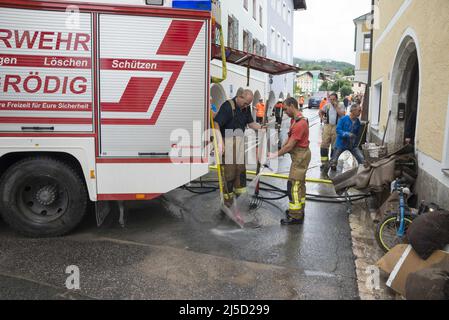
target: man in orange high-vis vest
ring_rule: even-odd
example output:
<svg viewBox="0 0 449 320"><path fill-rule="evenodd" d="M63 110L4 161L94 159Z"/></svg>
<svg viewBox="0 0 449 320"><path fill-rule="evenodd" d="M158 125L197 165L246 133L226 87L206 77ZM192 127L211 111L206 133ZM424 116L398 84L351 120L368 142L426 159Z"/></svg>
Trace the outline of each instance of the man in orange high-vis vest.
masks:
<svg viewBox="0 0 449 320"><path fill-rule="evenodd" d="M320 102L319 110L322 110L323 108L327 103L327 99L326 97L322 99L321 104Z"/></svg>
<svg viewBox="0 0 449 320"><path fill-rule="evenodd" d="M262 124L264 121L265 116L266 108L265 104L263 103L263 99L259 99L259 103L257 104L255 108L256 110L256 122L260 124Z"/></svg>

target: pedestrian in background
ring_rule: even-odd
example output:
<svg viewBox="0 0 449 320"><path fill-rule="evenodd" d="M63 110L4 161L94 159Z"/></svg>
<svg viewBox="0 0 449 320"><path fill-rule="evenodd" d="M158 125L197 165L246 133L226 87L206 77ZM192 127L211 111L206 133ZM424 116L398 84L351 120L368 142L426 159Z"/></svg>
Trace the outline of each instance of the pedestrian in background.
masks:
<svg viewBox="0 0 449 320"><path fill-rule="evenodd" d="M264 123L266 107L264 103L263 102L263 98L259 99L259 103L253 108L256 110L256 122L260 124L262 124Z"/></svg>
<svg viewBox="0 0 449 320"><path fill-rule="evenodd" d="M273 111L274 111L275 116L276 120L276 123L279 129L281 127L283 114L283 100L281 99L279 99L275 106Z"/></svg>
<svg viewBox="0 0 449 320"><path fill-rule="evenodd" d="M321 124L323 124L323 118L321 114L321 111L323 108L327 103L327 98L325 98L327 97L323 98L319 106L320 123Z"/></svg>
<svg viewBox="0 0 449 320"><path fill-rule="evenodd" d="M332 148L332 152L334 152L334 147L336 139L336 129L339 119L345 116L345 111L342 105L341 107L338 100L338 96L336 93L332 93L329 97L329 103L324 106L322 110L319 111L321 117L324 123L324 127L322 132L321 155L321 168L325 173L329 168L329 149Z"/></svg>
<svg viewBox="0 0 449 320"><path fill-rule="evenodd" d="M350 102L349 99L348 95L347 97L346 95L343 101L343 103L344 105L346 111L348 107Z"/></svg>
<svg viewBox="0 0 449 320"><path fill-rule="evenodd" d="M319 110L322 110L323 108L327 103L327 99L328 98L324 97L321 102L319 108Z"/></svg>

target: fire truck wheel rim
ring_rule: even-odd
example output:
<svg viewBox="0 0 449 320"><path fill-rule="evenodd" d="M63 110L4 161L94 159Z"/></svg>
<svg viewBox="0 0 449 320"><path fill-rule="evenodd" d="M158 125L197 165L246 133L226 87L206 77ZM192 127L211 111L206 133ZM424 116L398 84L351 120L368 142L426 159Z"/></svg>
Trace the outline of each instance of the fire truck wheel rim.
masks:
<svg viewBox="0 0 449 320"><path fill-rule="evenodd" d="M34 176L24 181L19 188L17 203L24 215L33 222L40 223L47 223L55 220L61 217L66 211L68 206L69 200L67 189L57 180L51 177L45 176Z"/></svg>

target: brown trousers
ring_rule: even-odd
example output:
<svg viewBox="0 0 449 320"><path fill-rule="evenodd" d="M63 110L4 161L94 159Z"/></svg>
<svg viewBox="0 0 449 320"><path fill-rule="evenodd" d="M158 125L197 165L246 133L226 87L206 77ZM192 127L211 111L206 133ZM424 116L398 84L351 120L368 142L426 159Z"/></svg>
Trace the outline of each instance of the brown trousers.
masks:
<svg viewBox="0 0 449 320"><path fill-rule="evenodd" d="M230 137L225 138L225 152L222 161L222 167L221 167L225 183L224 198L229 201L233 199L234 195L238 196L246 192L246 171L244 141L244 137L240 136Z"/></svg>
<svg viewBox="0 0 449 320"><path fill-rule="evenodd" d="M306 200L306 175L311 159L311 152L309 148L300 148L296 147L290 152L292 160L290 171L289 178L287 186L289 197L289 214L291 218L296 219L300 219L304 217L305 204Z"/></svg>
<svg viewBox="0 0 449 320"><path fill-rule="evenodd" d="M329 160L329 151L330 147L334 148L334 147L336 140L337 133L336 132L336 126L334 125L329 124L325 124L322 134L321 153L321 161L323 164L327 164Z"/></svg>

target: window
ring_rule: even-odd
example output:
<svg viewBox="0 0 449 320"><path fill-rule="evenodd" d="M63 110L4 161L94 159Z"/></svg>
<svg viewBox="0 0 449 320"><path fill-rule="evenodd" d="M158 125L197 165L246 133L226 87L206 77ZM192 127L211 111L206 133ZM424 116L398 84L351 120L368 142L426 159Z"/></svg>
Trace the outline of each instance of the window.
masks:
<svg viewBox="0 0 449 320"><path fill-rule="evenodd" d="M277 0L277 11L280 16L282 13L282 7L281 0Z"/></svg>
<svg viewBox="0 0 449 320"><path fill-rule="evenodd" d="M235 49L239 49L239 25L238 21L235 17L231 16L228 16L228 32L227 36L228 42L228 46Z"/></svg>
<svg viewBox="0 0 449 320"><path fill-rule="evenodd" d="M251 53L258 55L259 48L258 41L257 39L253 39L253 49Z"/></svg>
<svg viewBox="0 0 449 320"><path fill-rule="evenodd" d="M291 26L292 20L292 14L291 9L288 9L288 25Z"/></svg>
<svg viewBox="0 0 449 320"><path fill-rule="evenodd" d="M372 105L373 107L371 111L371 120L372 126L376 129L378 129L381 114L382 98L382 82L378 82L380 83L374 85L373 99L373 103Z"/></svg>
<svg viewBox="0 0 449 320"><path fill-rule="evenodd" d="M364 39L363 50L366 51L370 51L371 41L371 36L370 34L366 34L364 35Z"/></svg>
<svg viewBox="0 0 449 320"><path fill-rule="evenodd" d="M261 5L259 8L259 24L262 28L263 26L263 9Z"/></svg>
<svg viewBox="0 0 449 320"><path fill-rule="evenodd" d="M227 40L228 46L232 48L234 47L233 44L233 19L230 17L228 17L228 35Z"/></svg>
<svg viewBox="0 0 449 320"><path fill-rule="evenodd" d="M274 55L276 51L276 33L274 28L271 28L271 41L270 45L271 47L271 51Z"/></svg>
<svg viewBox="0 0 449 320"><path fill-rule="evenodd" d="M292 43L288 42L287 47L288 48L287 51L287 58L288 62L290 62L292 58L292 49L291 44Z"/></svg>
<svg viewBox="0 0 449 320"><path fill-rule="evenodd" d="M249 34L245 29L243 32L243 51L245 52L249 52Z"/></svg>
<svg viewBox="0 0 449 320"><path fill-rule="evenodd" d="M261 56L266 57L266 46L262 44L261 44L260 48L260 52Z"/></svg>
<svg viewBox="0 0 449 320"><path fill-rule="evenodd" d="M257 0L253 0L253 19L256 20L257 18Z"/></svg>
<svg viewBox="0 0 449 320"><path fill-rule="evenodd" d="M244 8L248 11L248 0L244 0L243 3Z"/></svg>

